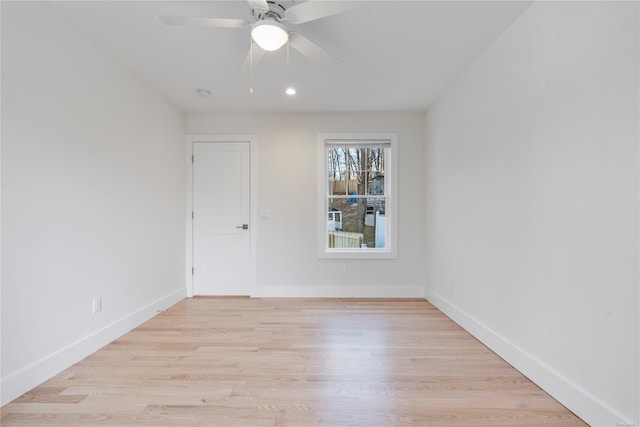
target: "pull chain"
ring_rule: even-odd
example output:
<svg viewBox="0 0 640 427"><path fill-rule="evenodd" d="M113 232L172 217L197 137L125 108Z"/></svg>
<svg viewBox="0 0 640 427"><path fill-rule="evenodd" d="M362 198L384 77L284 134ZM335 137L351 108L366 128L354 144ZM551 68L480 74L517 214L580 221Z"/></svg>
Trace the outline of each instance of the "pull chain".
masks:
<svg viewBox="0 0 640 427"><path fill-rule="evenodd" d="M296 94L296 90L295 89L291 84L290 78L289 53L289 48L290 44L287 40L286 61L287 86L285 92L286 94L291 96Z"/></svg>
<svg viewBox="0 0 640 427"><path fill-rule="evenodd" d="M250 94L253 94L253 40L251 36L250 37L250 86L249 90Z"/></svg>

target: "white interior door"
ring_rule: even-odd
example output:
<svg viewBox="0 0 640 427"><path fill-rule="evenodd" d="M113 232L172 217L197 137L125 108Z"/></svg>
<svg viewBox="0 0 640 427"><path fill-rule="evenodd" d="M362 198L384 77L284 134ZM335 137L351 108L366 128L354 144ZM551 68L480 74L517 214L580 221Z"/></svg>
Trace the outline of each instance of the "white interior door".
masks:
<svg viewBox="0 0 640 427"><path fill-rule="evenodd" d="M194 295L250 295L250 271L251 235L249 231L250 223L250 142L193 142L193 151L193 291Z"/></svg>

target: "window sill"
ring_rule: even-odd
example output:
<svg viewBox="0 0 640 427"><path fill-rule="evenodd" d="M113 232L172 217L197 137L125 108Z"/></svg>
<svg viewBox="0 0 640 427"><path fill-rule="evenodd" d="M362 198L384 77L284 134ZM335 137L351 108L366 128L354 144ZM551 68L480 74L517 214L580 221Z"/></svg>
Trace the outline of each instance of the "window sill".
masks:
<svg viewBox="0 0 640 427"><path fill-rule="evenodd" d="M318 254L318 258L325 259L393 259L397 259L397 254L395 251L381 250L370 249L364 250L352 250L346 249L344 250L320 250Z"/></svg>

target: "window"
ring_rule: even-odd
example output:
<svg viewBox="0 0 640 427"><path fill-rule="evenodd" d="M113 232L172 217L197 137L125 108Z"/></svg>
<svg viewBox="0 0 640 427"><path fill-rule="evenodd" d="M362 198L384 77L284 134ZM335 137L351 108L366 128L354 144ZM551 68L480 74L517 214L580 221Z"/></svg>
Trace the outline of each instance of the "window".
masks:
<svg viewBox="0 0 640 427"><path fill-rule="evenodd" d="M395 153L397 142L397 135L388 133L374 134L320 134L318 138L319 203L318 222L318 242L319 256L325 258L395 258L397 253L395 241L397 233L396 180Z"/></svg>

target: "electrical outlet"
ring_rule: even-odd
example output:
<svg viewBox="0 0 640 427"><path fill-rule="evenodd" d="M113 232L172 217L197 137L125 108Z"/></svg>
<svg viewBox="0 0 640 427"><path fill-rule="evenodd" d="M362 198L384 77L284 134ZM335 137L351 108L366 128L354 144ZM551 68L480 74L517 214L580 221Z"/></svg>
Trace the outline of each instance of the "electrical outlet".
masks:
<svg viewBox="0 0 640 427"><path fill-rule="evenodd" d="M348 274L348 270L347 265L342 265L340 268L340 272L341 276L346 277Z"/></svg>
<svg viewBox="0 0 640 427"><path fill-rule="evenodd" d="M102 311L102 300L101 296L98 296L93 298L93 314L95 314Z"/></svg>
<svg viewBox="0 0 640 427"><path fill-rule="evenodd" d="M447 283L446 285L448 290L453 290L454 284L454 278L452 276L448 276L447 279Z"/></svg>

